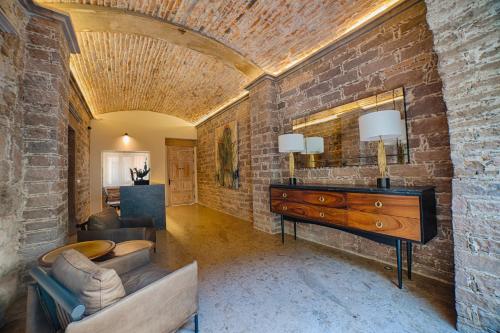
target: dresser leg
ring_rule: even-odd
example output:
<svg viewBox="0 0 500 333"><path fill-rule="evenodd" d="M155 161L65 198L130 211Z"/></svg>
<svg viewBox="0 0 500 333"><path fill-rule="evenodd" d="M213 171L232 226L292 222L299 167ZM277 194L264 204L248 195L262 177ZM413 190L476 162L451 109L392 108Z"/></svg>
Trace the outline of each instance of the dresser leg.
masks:
<svg viewBox="0 0 500 333"><path fill-rule="evenodd" d="M294 220L294 238L296 241L297 237L297 233L296 224L297 224Z"/></svg>
<svg viewBox="0 0 500 333"><path fill-rule="evenodd" d="M401 240L397 238L396 243L397 262L397 266L398 284L398 288L401 289L402 289L402 265L401 246Z"/></svg>
<svg viewBox="0 0 500 333"><path fill-rule="evenodd" d="M407 271L408 279L411 280L412 266L412 243L411 241L407 241L406 243L407 247Z"/></svg>
<svg viewBox="0 0 500 333"><path fill-rule="evenodd" d="M282 242L284 245L284 220L283 215L279 216L281 217L281 232Z"/></svg>

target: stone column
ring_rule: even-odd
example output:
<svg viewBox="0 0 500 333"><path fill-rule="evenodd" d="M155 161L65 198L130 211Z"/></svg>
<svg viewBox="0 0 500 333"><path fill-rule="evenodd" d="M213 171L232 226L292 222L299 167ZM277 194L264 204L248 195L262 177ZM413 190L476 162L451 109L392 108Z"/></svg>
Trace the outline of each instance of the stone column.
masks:
<svg viewBox="0 0 500 333"><path fill-rule="evenodd" d="M273 77L266 75L253 83L248 87L249 95L251 120L251 160L253 187L253 219L254 227L260 230L270 233L277 233L280 229L278 216L270 212L269 185L273 182L281 180L281 157L278 151L278 139L281 123L276 101L277 97L277 86Z"/></svg>
<svg viewBox="0 0 500 333"><path fill-rule="evenodd" d="M19 242L19 223L22 213L22 152L23 148L22 127L23 122L21 101L22 97L22 76L24 65L24 41L22 37L27 18L24 12L14 0L0 2L0 16L7 15L15 28L14 32L3 31L0 27L0 328L3 324L5 311L17 294L19 284L18 279L19 258L18 254Z"/></svg>
<svg viewBox="0 0 500 333"><path fill-rule="evenodd" d="M21 226L20 253L24 264L33 263L40 254L64 243L67 232L67 151L69 66L69 49L59 22L35 16L30 19L26 29L26 41L23 104L24 114L23 136L24 140L24 207Z"/></svg>
<svg viewBox="0 0 500 333"><path fill-rule="evenodd" d="M443 83L443 92L448 111L451 151L454 173L452 195L452 209L455 263L455 284L457 319L457 326L460 332L495 332L500 326L500 299L498 295L500 270L500 184L499 169L500 159L500 72L499 68L500 24L500 2L494 0L460 1L426 0L428 8L427 19L434 36L434 47L439 59L438 67Z"/></svg>

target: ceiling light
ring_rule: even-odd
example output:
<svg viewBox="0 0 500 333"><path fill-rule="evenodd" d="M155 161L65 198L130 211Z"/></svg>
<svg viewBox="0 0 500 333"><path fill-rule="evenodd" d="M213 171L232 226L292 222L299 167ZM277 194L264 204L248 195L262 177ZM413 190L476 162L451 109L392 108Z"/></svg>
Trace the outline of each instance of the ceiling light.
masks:
<svg viewBox="0 0 500 333"><path fill-rule="evenodd" d="M128 144L130 142L130 138L128 134L129 133L124 133L123 138L122 136L122 140L124 144Z"/></svg>

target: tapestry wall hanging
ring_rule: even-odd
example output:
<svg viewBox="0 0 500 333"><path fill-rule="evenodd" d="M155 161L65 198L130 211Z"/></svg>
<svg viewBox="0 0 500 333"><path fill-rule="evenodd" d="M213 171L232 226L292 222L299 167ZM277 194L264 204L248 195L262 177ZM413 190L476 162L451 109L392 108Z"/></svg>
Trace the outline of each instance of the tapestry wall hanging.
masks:
<svg viewBox="0 0 500 333"><path fill-rule="evenodd" d="M216 181L219 186L235 189L239 187L238 151L238 142L237 123L236 121L232 121L223 126L218 127L215 132L215 154L216 176Z"/></svg>

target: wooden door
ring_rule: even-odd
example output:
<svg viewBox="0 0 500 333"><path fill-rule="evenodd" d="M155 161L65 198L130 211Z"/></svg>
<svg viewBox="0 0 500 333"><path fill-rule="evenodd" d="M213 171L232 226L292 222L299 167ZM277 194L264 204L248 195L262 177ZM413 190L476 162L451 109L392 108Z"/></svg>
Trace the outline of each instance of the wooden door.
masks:
<svg viewBox="0 0 500 333"><path fill-rule="evenodd" d="M167 147L168 191L168 197L169 205L176 205L191 204L195 202L194 155L194 147L189 147L169 146Z"/></svg>

